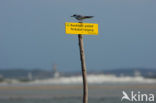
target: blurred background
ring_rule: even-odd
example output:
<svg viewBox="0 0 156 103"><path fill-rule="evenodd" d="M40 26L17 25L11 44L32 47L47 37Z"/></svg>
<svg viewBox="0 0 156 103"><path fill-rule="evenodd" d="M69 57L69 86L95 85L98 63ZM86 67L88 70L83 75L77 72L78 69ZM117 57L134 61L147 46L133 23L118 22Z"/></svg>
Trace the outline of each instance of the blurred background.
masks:
<svg viewBox="0 0 156 103"><path fill-rule="evenodd" d="M74 103L80 103L82 100L82 85L81 70L77 35L73 35L65 34L65 22L78 22L69 16L76 14L94 16L94 18L83 22L94 23L99 23L99 36L94 36L84 35L84 42L86 61L88 74L89 92L89 102L92 103L98 102L99 103L112 103L121 102L122 92L123 90L130 93L131 91L156 94L156 50L155 46L156 42L156 12L155 14L156 6L156 1L152 0L133 0L129 1L121 0L116 1L114 0L84 0L77 0L79 1L71 0L25 0L15 0L11 1L7 0L2 0L0 3L0 102L5 103ZM124 102L129 103L129 101L125 101Z"/></svg>

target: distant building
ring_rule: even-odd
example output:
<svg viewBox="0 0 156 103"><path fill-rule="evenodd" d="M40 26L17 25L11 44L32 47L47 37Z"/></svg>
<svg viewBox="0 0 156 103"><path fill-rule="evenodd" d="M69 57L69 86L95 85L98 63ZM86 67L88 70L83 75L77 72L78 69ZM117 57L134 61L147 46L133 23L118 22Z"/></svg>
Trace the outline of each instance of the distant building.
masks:
<svg viewBox="0 0 156 103"><path fill-rule="evenodd" d="M33 78L32 77L32 73L30 71L28 74L28 80L32 80Z"/></svg>
<svg viewBox="0 0 156 103"><path fill-rule="evenodd" d="M134 72L134 76L136 77L140 77L141 75L140 71L136 70Z"/></svg>
<svg viewBox="0 0 156 103"><path fill-rule="evenodd" d="M60 77L60 73L57 71L56 64L54 64L53 67L53 77L56 78Z"/></svg>

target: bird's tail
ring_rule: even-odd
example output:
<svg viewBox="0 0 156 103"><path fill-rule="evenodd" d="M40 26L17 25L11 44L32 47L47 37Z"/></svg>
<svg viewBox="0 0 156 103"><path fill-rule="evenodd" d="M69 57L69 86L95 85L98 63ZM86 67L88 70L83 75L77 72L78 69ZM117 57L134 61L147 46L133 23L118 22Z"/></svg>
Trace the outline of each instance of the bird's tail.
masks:
<svg viewBox="0 0 156 103"><path fill-rule="evenodd" d="M83 18L93 18L95 16L86 16Z"/></svg>

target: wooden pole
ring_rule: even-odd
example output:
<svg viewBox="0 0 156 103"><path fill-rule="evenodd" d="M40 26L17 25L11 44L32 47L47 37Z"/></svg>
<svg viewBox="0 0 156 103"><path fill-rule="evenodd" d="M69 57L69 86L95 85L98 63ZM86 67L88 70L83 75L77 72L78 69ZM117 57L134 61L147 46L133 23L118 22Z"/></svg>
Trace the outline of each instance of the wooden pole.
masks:
<svg viewBox="0 0 156 103"><path fill-rule="evenodd" d="M83 85L83 103L88 103L88 89L87 76L86 65L85 61L85 57L83 43L83 35L79 34L78 35L79 43L80 55L81 65L82 71Z"/></svg>

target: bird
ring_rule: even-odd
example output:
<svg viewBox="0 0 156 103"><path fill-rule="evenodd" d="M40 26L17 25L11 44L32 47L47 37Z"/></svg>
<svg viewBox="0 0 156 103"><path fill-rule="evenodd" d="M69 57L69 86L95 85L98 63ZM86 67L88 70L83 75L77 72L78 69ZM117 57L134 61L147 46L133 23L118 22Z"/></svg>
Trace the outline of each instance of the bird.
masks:
<svg viewBox="0 0 156 103"><path fill-rule="evenodd" d="M75 14L70 17L73 17L78 20L81 21L85 19L93 18L95 16L84 16Z"/></svg>

